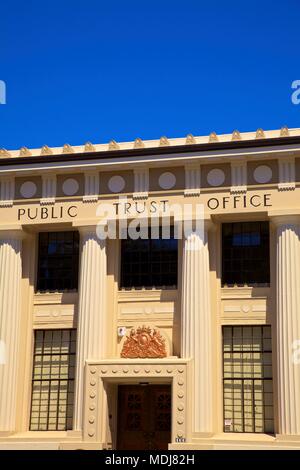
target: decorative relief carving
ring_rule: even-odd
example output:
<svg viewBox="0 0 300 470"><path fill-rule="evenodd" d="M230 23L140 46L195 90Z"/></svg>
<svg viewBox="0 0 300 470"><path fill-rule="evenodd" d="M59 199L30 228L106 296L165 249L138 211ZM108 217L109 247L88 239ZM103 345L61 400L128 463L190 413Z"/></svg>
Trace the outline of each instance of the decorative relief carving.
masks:
<svg viewBox="0 0 300 470"><path fill-rule="evenodd" d="M121 353L121 357L126 358L163 358L167 356L165 340L161 335L158 330L143 326L136 329L132 329L129 336L127 336L122 349Z"/></svg>
<svg viewBox="0 0 300 470"><path fill-rule="evenodd" d="M36 305L34 308L34 314L33 318L34 324L57 323L64 323L73 324L74 320L76 317L76 307L73 305Z"/></svg>
<svg viewBox="0 0 300 470"><path fill-rule="evenodd" d="M37 191L37 187L35 183L31 181L27 181L23 183L20 188L20 193L23 198L29 199L35 196L35 195Z"/></svg>
<svg viewBox="0 0 300 470"><path fill-rule="evenodd" d="M72 196L76 194L78 192L79 188L79 184L77 180L77 179L72 178L68 178L63 182L62 187L62 189L63 193L67 196Z"/></svg>
<svg viewBox="0 0 300 470"><path fill-rule="evenodd" d="M268 183L271 181L272 177L272 168L266 165L260 165L256 167L253 174L254 180L258 183L263 184Z"/></svg>
<svg viewBox="0 0 300 470"><path fill-rule="evenodd" d="M63 149L63 153L65 154L69 154L74 153L74 150L71 145L67 144L64 144Z"/></svg>
<svg viewBox="0 0 300 470"><path fill-rule="evenodd" d="M215 142L219 142L217 141L219 140L217 134L215 132L211 132L213 133L210 133L209 138L209 143Z"/></svg>
<svg viewBox="0 0 300 470"><path fill-rule="evenodd" d="M136 138L134 142L134 148L144 148L144 144L142 140L140 138Z"/></svg>
<svg viewBox="0 0 300 470"><path fill-rule="evenodd" d="M249 315L258 314L266 314L267 306L266 308L266 303L262 303L256 304L257 303L245 304L238 303L233 305L227 304L224 305L223 310L224 314L231 314L235 315L238 314L242 315L245 314Z"/></svg>
<svg viewBox="0 0 300 470"><path fill-rule="evenodd" d="M247 165L246 161L242 161L238 162L232 162L231 165L231 193L245 193L247 190Z"/></svg>
<svg viewBox="0 0 300 470"><path fill-rule="evenodd" d="M19 156L22 157L26 156L30 156L32 155L30 151L27 147L22 147L20 150Z"/></svg>
<svg viewBox="0 0 300 470"><path fill-rule="evenodd" d="M234 130L232 134L232 141L242 140L241 139L241 135L239 131L238 130Z"/></svg>
<svg viewBox="0 0 300 470"><path fill-rule="evenodd" d="M114 140L112 140L109 142L108 149L109 150L119 150L120 148L119 144Z"/></svg>
<svg viewBox="0 0 300 470"><path fill-rule="evenodd" d="M265 134L263 130L264 129L259 128L258 130L257 128L256 135L256 139L258 139L265 138Z"/></svg>
<svg viewBox="0 0 300 470"><path fill-rule="evenodd" d="M209 185L215 187L220 186L224 183L225 179L225 174L223 170L216 168L211 170L210 170L207 175L207 181Z"/></svg>
<svg viewBox="0 0 300 470"><path fill-rule="evenodd" d="M46 145L44 145L41 150L41 155L52 155L53 153L53 151Z"/></svg>
<svg viewBox="0 0 300 470"><path fill-rule="evenodd" d="M2 177L0 181L0 207L9 207L13 206L14 195L15 191L15 181L14 177Z"/></svg>
<svg viewBox="0 0 300 470"><path fill-rule="evenodd" d="M55 203L56 193L56 175L54 174L51 174L47 175L42 175L42 196L41 201L40 201L42 205L48 205L53 204Z"/></svg>
<svg viewBox="0 0 300 470"><path fill-rule="evenodd" d="M91 142L86 142L84 147L84 151L87 152L94 152L96 150L94 146Z"/></svg>
<svg viewBox="0 0 300 470"><path fill-rule="evenodd" d="M159 145L160 146L167 146L169 145L169 141L167 137L163 136L160 138Z"/></svg>
<svg viewBox="0 0 300 470"><path fill-rule="evenodd" d="M158 183L161 188L165 190L172 189L176 184L176 177L173 173L169 172L163 172L159 177Z"/></svg>
<svg viewBox="0 0 300 470"><path fill-rule="evenodd" d="M98 200L99 188L99 176L98 172L94 171L96 172L86 172L84 175L84 190L83 201L86 202L97 202Z"/></svg>
<svg viewBox="0 0 300 470"><path fill-rule="evenodd" d="M184 195L185 197L190 196L199 196L200 194L201 180L201 174L200 165L198 164L190 164L185 166L185 186Z"/></svg>
<svg viewBox="0 0 300 470"><path fill-rule="evenodd" d="M3 157L9 157L10 155L10 154L6 149L2 148L0 150L0 156Z"/></svg>
<svg viewBox="0 0 300 470"><path fill-rule="evenodd" d="M119 304L119 310L118 308L119 315L127 315L131 318L136 315L159 316L164 316L171 317L174 313L174 302L176 299L176 297L170 297L169 302L163 303L159 303L154 297L153 301L151 298L140 298L137 296L132 300L132 304L129 300L122 300Z"/></svg>
<svg viewBox="0 0 300 470"><path fill-rule="evenodd" d="M186 137L186 142L184 142L188 145L190 144L194 144L196 143L196 139L195 138L192 134L188 134Z"/></svg>
<svg viewBox="0 0 300 470"><path fill-rule="evenodd" d="M124 190L125 186L125 181L123 177L119 175L115 175L111 177L108 182L108 187L110 191L114 193L118 193Z"/></svg>
<svg viewBox="0 0 300 470"><path fill-rule="evenodd" d="M279 177L278 190L281 191L290 190L294 190L296 185L295 184L295 161L294 157L290 157L292 158L279 159L278 161L279 169Z"/></svg>
<svg viewBox="0 0 300 470"><path fill-rule="evenodd" d="M133 199L147 199L149 190L149 172L148 168L138 168L134 170L134 190Z"/></svg>
<svg viewBox="0 0 300 470"><path fill-rule="evenodd" d="M285 137L289 136L289 130L287 126L285 126L281 128L280 133L280 137Z"/></svg>

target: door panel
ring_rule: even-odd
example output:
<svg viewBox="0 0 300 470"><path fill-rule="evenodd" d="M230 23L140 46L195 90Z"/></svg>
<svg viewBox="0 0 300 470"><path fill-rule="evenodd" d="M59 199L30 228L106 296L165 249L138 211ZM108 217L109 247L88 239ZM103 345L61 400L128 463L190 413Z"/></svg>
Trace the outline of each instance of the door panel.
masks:
<svg viewBox="0 0 300 470"><path fill-rule="evenodd" d="M118 386L118 421L117 450L167 450L168 444L171 440L171 385L149 385L145 386L137 385Z"/></svg>

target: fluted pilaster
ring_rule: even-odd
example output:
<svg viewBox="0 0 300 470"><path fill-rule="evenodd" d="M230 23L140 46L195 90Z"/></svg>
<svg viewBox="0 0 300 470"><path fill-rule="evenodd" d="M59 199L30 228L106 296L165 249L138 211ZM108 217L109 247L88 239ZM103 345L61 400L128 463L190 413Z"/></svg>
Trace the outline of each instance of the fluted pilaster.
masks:
<svg viewBox="0 0 300 470"><path fill-rule="evenodd" d="M106 337L107 333L106 324L106 286L107 270L106 247L106 241L98 238L96 234L95 227L81 229L81 264L80 273L78 326L76 382L74 426L75 430L82 430L83 408L84 376L84 368L86 360L101 359L105 357L106 347Z"/></svg>
<svg viewBox="0 0 300 470"><path fill-rule="evenodd" d="M193 428L193 432L212 433L212 369L211 320L209 276L209 258L207 238L207 232L202 236L196 233L192 233L187 236L184 242L182 294L181 351L182 358L194 358L194 379Z"/></svg>
<svg viewBox="0 0 300 470"><path fill-rule="evenodd" d="M20 334L20 297L22 272L21 261L21 250L22 242L21 231L4 231L0 233L0 339L1 343L0 372L0 431L14 432L16 425L17 378L18 366L19 336Z"/></svg>
<svg viewBox="0 0 300 470"><path fill-rule="evenodd" d="M293 353L293 347L300 338L300 222L300 218L288 216L276 217L273 220L277 227L277 339L277 361L278 391L279 433L286 435L300 435L300 364L296 362Z"/></svg>

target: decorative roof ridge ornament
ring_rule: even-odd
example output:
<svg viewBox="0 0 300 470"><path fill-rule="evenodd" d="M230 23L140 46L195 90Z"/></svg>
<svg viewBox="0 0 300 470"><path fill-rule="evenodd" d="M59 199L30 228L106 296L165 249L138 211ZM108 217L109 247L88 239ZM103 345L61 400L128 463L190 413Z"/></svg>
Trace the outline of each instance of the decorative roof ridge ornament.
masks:
<svg viewBox="0 0 300 470"><path fill-rule="evenodd" d="M84 147L84 151L87 152L94 152L96 150L94 145L90 142L89 141L85 143Z"/></svg>
<svg viewBox="0 0 300 470"><path fill-rule="evenodd" d="M144 143L141 138L136 138L134 142L134 148L143 148L145 147Z"/></svg>
<svg viewBox="0 0 300 470"><path fill-rule="evenodd" d="M132 328L130 332L130 335L126 337L121 353L121 357L126 358L130 358L134 359L139 358L163 358L167 356L165 339L161 335L159 331L150 327L143 326L136 329Z"/></svg>
<svg viewBox="0 0 300 470"><path fill-rule="evenodd" d="M217 135L216 132L211 132L209 136L209 143L216 142L220 141L219 140Z"/></svg>
<svg viewBox="0 0 300 470"><path fill-rule="evenodd" d="M289 130L287 126L283 126L280 131L280 137L286 137L290 135Z"/></svg>
<svg viewBox="0 0 300 470"><path fill-rule="evenodd" d="M162 136L160 139L159 144L159 146L166 146L170 145L168 138L166 136Z"/></svg>
<svg viewBox="0 0 300 470"><path fill-rule="evenodd" d="M20 157L31 156L32 154L28 148L26 147L21 147L19 154Z"/></svg>
<svg viewBox="0 0 300 470"><path fill-rule="evenodd" d="M10 155L10 154L5 148L1 148L0 151L0 157L9 157Z"/></svg>
<svg viewBox="0 0 300 470"><path fill-rule="evenodd" d="M52 155L53 153L51 149L46 145L44 145L41 149L41 155Z"/></svg>
<svg viewBox="0 0 300 470"><path fill-rule="evenodd" d="M111 140L108 145L108 150L119 150L120 148L119 144L114 140Z"/></svg>
<svg viewBox="0 0 300 470"><path fill-rule="evenodd" d="M190 144L194 144L196 143L196 139L195 138L192 134L188 134L186 137L186 139L185 144L189 145Z"/></svg>
<svg viewBox="0 0 300 470"><path fill-rule="evenodd" d="M63 153L65 154L69 154L74 153L74 150L72 146L71 145L66 143L65 145L64 143L63 149Z"/></svg>
<svg viewBox="0 0 300 470"><path fill-rule="evenodd" d="M232 139L230 140L234 141L237 141L242 139L240 132L238 130L234 130L232 134Z"/></svg>
<svg viewBox="0 0 300 470"><path fill-rule="evenodd" d="M263 129L262 128L258 128L256 132L256 139L260 139L265 138L265 134Z"/></svg>

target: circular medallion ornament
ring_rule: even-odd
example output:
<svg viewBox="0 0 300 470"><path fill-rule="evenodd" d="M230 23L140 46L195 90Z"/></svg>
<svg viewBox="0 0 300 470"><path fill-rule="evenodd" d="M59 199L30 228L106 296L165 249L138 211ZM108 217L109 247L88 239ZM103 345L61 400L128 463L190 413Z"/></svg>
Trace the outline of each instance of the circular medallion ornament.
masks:
<svg viewBox="0 0 300 470"><path fill-rule="evenodd" d="M220 186L224 183L225 179L225 174L223 170L219 169L213 169L209 171L207 175L207 181L210 186L214 186L215 187Z"/></svg>
<svg viewBox="0 0 300 470"><path fill-rule="evenodd" d="M159 186L163 189L167 190L172 188L175 186L176 182L176 178L174 174L170 172L164 172L166 173L162 173L159 178Z"/></svg>
<svg viewBox="0 0 300 470"><path fill-rule="evenodd" d="M270 181L272 178L272 170L269 166L265 165L261 165L255 168L253 175L254 179L257 183L258 183L262 184L270 182Z"/></svg>
<svg viewBox="0 0 300 470"><path fill-rule="evenodd" d="M67 196L71 196L75 195L78 191L79 189L79 185L77 180L72 178L67 178L63 183L62 187L63 193Z"/></svg>
<svg viewBox="0 0 300 470"><path fill-rule="evenodd" d="M27 181L22 184L20 188L20 194L25 198L31 198L35 195L37 191L37 187L35 183L30 181Z"/></svg>
<svg viewBox="0 0 300 470"><path fill-rule="evenodd" d="M109 179L108 184L109 190L114 193L117 193L122 191L125 187L125 181L123 177L118 175L114 175L116 176L113 176Z"/></svg>

